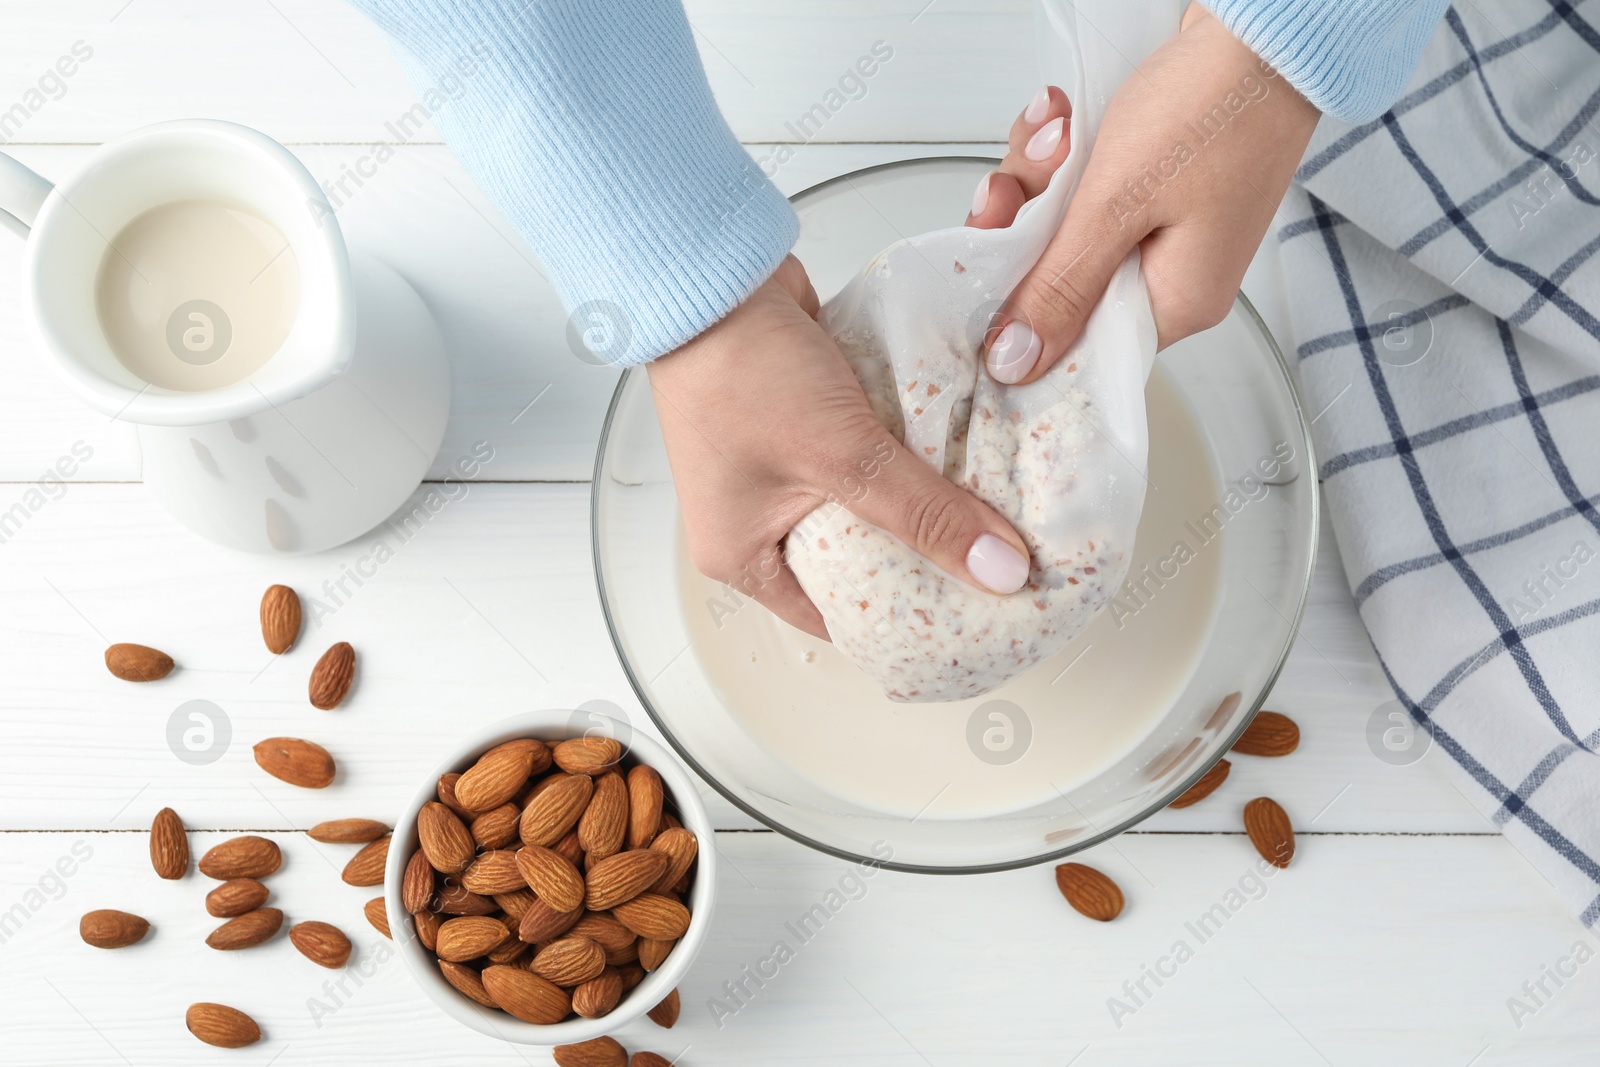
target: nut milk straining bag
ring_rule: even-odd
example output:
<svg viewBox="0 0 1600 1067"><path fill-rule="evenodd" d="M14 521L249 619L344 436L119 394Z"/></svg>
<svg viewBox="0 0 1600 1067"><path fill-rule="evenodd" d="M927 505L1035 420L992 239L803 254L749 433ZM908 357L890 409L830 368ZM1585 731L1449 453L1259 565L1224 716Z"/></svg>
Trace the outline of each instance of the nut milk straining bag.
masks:
<svg viewBox="0 0 1600 1067"><path fill-rule="evenodd" d="M1127 574L1146 487L1147 430L1143 395L1157 337L1136 251L1120 266L1077 343L1039 381L1023 386L998 385L982 370L980 350L992 316L1038 258L1056 231L1082 175L1105 103L1136 62L1176 31L1181 4L1173 0L1041 0L1037 22L1042 70L1051 83L1071 88L1070 153L1041 195L1024 205L1012 226L1001 230L945 229L902 240L882 252L823 309L819 320L841 346L880 420L905 444L909 462L925 461L993 507L1028 543L1033 564L1027 586L1006 597L994 596L949 575L888 533L829 503L807 516L787 538L787 560L805 591L820 609L834 644L877 681L889 698L909 702L955 701L984 695L1062 650L1112 600Z"/></svg>

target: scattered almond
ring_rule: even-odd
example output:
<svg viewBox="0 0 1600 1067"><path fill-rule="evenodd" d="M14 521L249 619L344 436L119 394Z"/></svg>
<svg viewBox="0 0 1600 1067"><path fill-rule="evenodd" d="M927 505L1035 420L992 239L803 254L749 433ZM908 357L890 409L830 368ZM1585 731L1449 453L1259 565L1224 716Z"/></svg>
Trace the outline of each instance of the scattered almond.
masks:
<svg viewBox="0 0 1600 1067"><path fill-rule="evenodd" d="M207 851L199 862L198 869L203 875L220 880L242 878L259 879L277 871L281 864L281 851L275 842L258 836L246 835L224 841Z"/></svg>
<svg viewBox="0 0 1600 1067"><path fill-rule="evenodd" d="M491 965L482 972L481 979L486 992L495 1004L515 1017L531 1023L549 1025L561 1021L570 1011L570 998L564 990L540 976L516 967L501 965Z"/></svg>
<svg viewBox="0 0 1600 1067"><path fill-rule="evenodd" d="M251 1017L233 1008L218 1003L194 1003L187 1009L185 1018L186 1026L195 1037L206 1044L223 1048L238 1048L247 1046L259 1041L262 1035L259 1027Z"/></svg>
<svg viewBox="0 0 1600 1067"><path fill-rule="evenodd" d="M367 843L382 837L390 832L389 826L376 820L356 818L351 818L321 822L306 832L312 839L325 843Z"/></svg>
<svg viewBox="0 0 1600 1067"><path fill-rule="evenodd" d="M363 909L365 916L370 924L385 937L393 939L387 916L386 899L380 896L368 900Z"/></svg>
<svg viewBox="0 0 1600 1067"><path fill-rule="evenodd" d="M456 873L465 869L472 861L477 849L470 833L455 812L441 802L428 802L417 815L417 827L421 848L431 866L441 873Z"/></svg>
<svg viewBox="0 0 1600 1067"><path fill-rule="evenodd" d="M463 916L450 919L442 924L438 933L436 951L439 958L453 962L463 962L483 955L506 940L511 934L504 924L495 919L485 916Z"/></svg>
<svg viewBox="0 0 1600 1067"><path fill-rule="evenodd" d="M1297 749L1299 741L1299 730L1297 724L1285 715L1271 711L1259 711L1231 750L1243 754L1267 757L1277 757L1286 756Z"/></svg>
<svg viewBox="0 0 1600 1067"><path fill-rule="evenodd" d="M580 1043L558 1046L552 1049L552 1056L557 1067L628 1067L628 1054L622 1045L608 1035Z"/></svg>
<svg viewBox="0 0 1600 1067"><path fill-rule="evenodd" d="M272 585L264 593L260 606L260 621L264 641L269 651L276 655L286 652L292 647L299 635L302 623L302 608L300 598L292 588L281 585Z"/></svg>
<svg viewBox="0 0 1600 1067"><path fill-rule="evenodd" d="M238 916L261 907L268 900L269 892L267 887L257 880L249 878L234 878L226 881L212 890L205 899L205 907L208 914L214 917L227 918Z"/></svg>
<svg viewBox="0 0 1600 1067"><path fill-rule="evenodd" d="M1260 855L1274 866L1285 869L1289 866L1295 851L1295 840L1292 825L1287 814L1279 804L1270 798L1260 797L1249 801L1244 809L1243 820L1247 834Z"/></svg>
<svg viewBox="0 0 1600 1067"><path fill-rule="evenodd" d="M655 1052L641 1051L633 1054L628 1067L673 1067L672 1062Z"/></svg>
<svg viewBox="0 0 1600 1067"><path fill-rule="evenodd" d="M126 947L140 941L149 930L150 923L140 916L112 909L102 909L84 914L80 920L80 936L85 943L98 948L111 949Z"/></svg>
<svg viewBox="0 0 1600 1067"><path fill-rule="evenodd" d="M318 921L305 921L292 926L289 933L290 942L306 957L313 962L326 968L336 969L345 965L351 955L352 945L348 937L334 925Z"/></svg>
<svg viewBox="0 0 1600 1067"><path fill-rule="evenodd" d="M270 775L290 784L306 788L324 788L333 781L336 772L335 761L324 748L312 742L296 738L278 737L264 740L256 745L253 750L256 763Z"/></svg>
<svg viewBox="0 0 1600 1067"><path fill-rule="evenodd" d="M1055 873L1058 888L1069 904L1081 914L1101 922L1110 922L1122 912L1125 902L1122 892L1115 882L1097 869L1079 863L1069 863L1056 866Z"/></svg>
<svg viewBox="0 0 1600 1067"><path fill-rule="evenodd" d="M341 878L349 885L360 887L378 886L383 883L388 851L392 840L392 834L368 844L358 851L345 866Z"/></svg>
<svg viewBox="0 0 1600 1067"><path fill-rule="evenodd" d="M153 820L149 845L152 864L158 876L164 879L181 879L187 872L190 861L190 853L185 828L180 817L168 806L160 810Z"/></svg>
<svg viewBox="0 0 1600 1067"><path fill-rule="evenodd" d="M1221 759L1209 769L1197 782L1168 806L1172 808L1186 808L1206 798L1226 780L1231 770L1231 764L1227 759Z"/></svg>
<svg viewBox="0 0 1600 1067"><path fill-rule="evenodd" d="M137 644L119 643L107 648L104 655L106 665L112 674L125 681L146 682L159 680L167 676L174 668L174 662L171 657L158 650Z"/></svg>
<svg viewBox="0 0 1600 1067"><path fill-rule="evenodd" d="M592 911L606 911L645 892L662 877L670 863L670 858L666 853L645 849L631 849L605 858L593 863L587 872L585 906Z"/></svg>
<svg viewBox="0 0 1600 1067"><path fill-rule="evenodd" d="M253 947L267 941L276 934L282 924L283 914L280 909L263 907L231 919L220 926L207 937L206 944L212 948L222 950L235 950Z"/></svg>
<svg viewBox="0 0 1600 1067"><path fill-rule="evenodd" d="M680 996L678 991L675 987L664 999L647 1013L650 1020L665 1028L671 1029L678 1019L680 1012Z"/></svg>
<svg viewBox="0 0 1600 1067"><path fill-rule="evenodd" d="M346 642L339 642L330 647L322 656L314 667L308 685L308 693L311 704L320 710L333 710L348 696L354 676L356 660L353 648Z"/></svg>

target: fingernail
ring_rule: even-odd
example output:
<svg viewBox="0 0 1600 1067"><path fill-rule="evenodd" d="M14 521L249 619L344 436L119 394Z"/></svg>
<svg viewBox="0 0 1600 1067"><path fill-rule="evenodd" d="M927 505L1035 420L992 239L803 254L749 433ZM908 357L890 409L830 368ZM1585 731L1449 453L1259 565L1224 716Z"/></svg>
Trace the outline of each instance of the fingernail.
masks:
<svg viewBox="0 0 1600 1067"><path fill-rule="evenodd" d="M1023 116L1025 121L1031 124L1041 122L1048 112L1050 104L1050 95L1048 86L1040 88L1025 110Z"/></svg>
<svg viewBox="0 0 1600 1067"><path fill-rule="evenodd" d="M991 534L984 533L975 541L966 558L967 569L977 581L994 593L1004 595L1016 592L1027 582L1030 569L1029 561L1005 541Z"/></svg>
<svg viewBox="0 0 1600 1067"><path fill-rule="evenodd" d="M1042 350L1042 341L1026 323L1014 320L1006 324L1001 330L990 347L986 359L989 372L995 380L1004 384L1016 384L1026 377L1037 362Z"/></svg>
<svg viewBox="0 0 1600 1067"><path fill-rule="evenodd" d="M991 171L982 177L975 191L969 216L975 217L981 214L985 208L989 199L990 191L990 180L995 172Z"/></svg>
<svg viewBox="0 0 1600 1067"><path fill-rule="evenodd" d="M1030 139L1025 147L1025 156L1028 160L1037 162L1048 159L1055 152L1061 141L1064 128L1064 118L1058 117L1037 131Z"/></svg>

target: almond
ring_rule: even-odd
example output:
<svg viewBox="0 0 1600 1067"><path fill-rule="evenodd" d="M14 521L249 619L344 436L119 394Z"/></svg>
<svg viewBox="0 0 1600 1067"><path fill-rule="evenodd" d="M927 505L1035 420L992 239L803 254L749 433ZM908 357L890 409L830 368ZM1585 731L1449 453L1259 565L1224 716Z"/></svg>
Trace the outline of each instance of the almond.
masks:
<svg viewBox="0 0 1600 1067"><path fill-rule="evenodd" d="M620 978L624 992L630 991L642 982L646 974L642 967L636 963L617 966L614 971Z"/></svg>
<svg viewBox="0 0 1600 1067"><path fill-rule="evenodd" d="M671 940L683 936L690 924L690 913L681 903L667 896L651 893L644 893L610 909L617 920L639 936L663 940Z"/></svg>
<svg viewBox="0 0 1600 1067"><path fill-rule="evenodd" d="M486 958L489 964L510 964L519 960L532 946L516 937L509 937L498 946L486 953ZM500 916L499 920L504 924L508 916Z"/></svg>
<svg viewBox="0 0 1600 1067"><path fill-rule="evenodd" d="M373 841L388 834L390 830L386 824L372 819L351 818L321 822L306 832L314 840L325 843L365 843Z"/></svg>
<svg viewBox="0 0 1600 1067"><path fill-rule="evenodd" d="M383 884L388 852L393 835L384 837L365 846L356 853L346 865L341 876L346 884L359 887L379 886Z"/></svg>
<svg viewBox="0 0 1600 1067"><path fill-rule="evenodd" d="M265 592L260 603L260 620L263 638L267 648L275 655L287 652L298 638L302 623L302 610L300 598L292 588L281 585L272 585Z"/></svg>
<svg viewBox="0 0 1600 1067"><path fill-rule="evenodd" d="M455 794L455 785L461 776L459 772L449 772L440 777L437 787L438 800L464 820L471 820L475 815L460 804Z"/></svg>
<svg viewBox="0 0 1600 1067"><path fill-rule="evenodd" d="M650 844L650 850L664 853L670 858L666 870L651 888L652 892L663 893L671 889L687 875L697 856L697 840L692 832L679 826L663 829Z"/></svg>
<svg viewBox="0 0 1600 1067"><path fill-rule="evenodd" d="M386 899L380 896L369 899L363 908L364 914L370 924L385 937L393 939L387 916Z"/></svg>
<svg viewBox="0 0 1600 1067"><path fill-rule="evenodd" d="M434 893L435 871L419 848L413 852L407 864L402 877L401 900L407 911L413 913L427 909Z"/></svg>
<svg viewBox="0 0 1600 1067"><path fill-rule="evenodd" d="M552 755L554 763L569 774L593 776L598 775L617 764L621 757L622 752L620 743L613 739L604 737L586 736L562 741L553 746Z"/></svg>
<svg viewBox="0 0 1600 1067"><path fill-rule="evenodd" d="M259 908L227 921L212 932L205 940L209 947L221 950L235 950L253 947L266 941L276 934L282 923L283 913L277 908Z"/></svg>
<svg viewBox="0 0 1600 1067"><path fill-rule="evenodd" d="M481 977L485 991L495 1004L516 1018L535 1024L548 1025L561 1021L570 1012L570 998L564 990L536 974L512 966L494 965L483 970Z"/></svg>
<svg viewBox="0 0 1600 1067"><path fill-rule="evenodd" d="M214 1047L237 1048L248 1046L260 1040L261 1034L259 1027L251 1017L234 1008L219 1004L202 1002L193 1004L187 1009L185 1019L188 1030L199 1040Z"/></svg>
<svg viewBox="0 0 1600 1067"><path fill-rule="evenodd" d="M537 952L529 969L560 986L568 987L577 985L599 976L606 966L604 950L595 942L585 937L569 937L553 941Z"/></svg>
<svg viewBox="0 0 1600 1067"><path fill-rule="evenodd" d="M150 923L140 916L112 909L103 909L84 914L80 920L80 938L89 945L104 949L112 949L126 947L140 941L149 930Z"/></svg>
<svg viewBox="0 0 1600 1067"><path fill-rule="evenodd" d="M556 1046L552 1051L552 1056L557 1067L628 1067L628 1055L623 1046L611 1037L605 1036L571 1045Z"/></svg>
<svg viewBox="0 0 1600 1067"><path fill-rule="evenodd" d="M595 912L585 912L569 932L573 936L583 936L595 941L610 955L620 954L636 944L638 936L611 915Z"/></svg>
<svg viewBox="0 0 1600 1067"><path fill-rule="evenodd" d="M439 966L446 980L460 992L483 1006L493 1009L500 1007L486 992L478 971L471 967L462 964L444 960L438 960Z"/></svg>
<svg viewBox="0 0 1600 1067"><path fill-rule="evenodd" d="M551 786L531 800L523 812L520 821L520 836L525 844L549 847L559 841L571 830L587 807L593 791L593 779L582 775L571 775L560 778Z"/></svg>
<svg viewBox="0 0 1600 1067"><path fill-rule="evenodd" d="M640 938L637 943L638 959L641 966L647 971L653 971L667 958L675 944L676 940L660 940L648 938Z"/></svg>
<svg viewBox="0 0 1600 1067"><path fill-rule="evenodd" d="M205 899L205 907L208 914L214 917L227 918L238 916L262 906L268 898L270 892L261 882L248 878L234 878L226 881L212 890Z"/></svg>
<svg viewBox="0 0 1600 1067"><path fill-rule="evenodd" d="M626 842L628 849L638 849L647 847L655 837L660 827L664 794L662 782L658 773L652 768L638 764L630 770L627 777L629 801L629 821Z"/></svg>
<svg viewBox="0 0 1600 1067"><path fill-rule="evenodd" d="M462 871L471 863L477 849L470 833L459 817L442 802L428 802L417 815L417 826L421 849L434 869L442 873L454 873Z"/></svg>
<svg viewBox="0 0 1600 1067"><path fill-rule="evenodd" d="M246 835L224 841L207 851L199 861L198 868L203 875L220 880L240 878L260 879L277 871L281 864L281 851L275 842L258 836Z"/></svg>
<svg viewBox="0 0 1600 1067"><path fill-rule="evenodd" d="M437 943L437 934L444 920L434 911L424 910L413 914L412 917L418 938L429 952L435 951Z"/></svg>
<svg viewBox="0 0 1600 1067"><path fill-rule="evenodd" d="M551 848L565 858L576 867L585 860L585 852L580 842L578 831L574 830L570 832Z"/></svg>
<svg viewBox="0 0 1600 1067"><path fill-rule="evenodd" d="M485 849L501 849L517 841L521 812L515 803L509 802L473 818L469 827L470 834L478 847Z"/></svg>
<svg viewBox="0 0 1600 1067"><path fill-rule="evenodd" d="M324 788L333 781L336 771L335 762L329 753L319 745L303 739L281 737L267 739L255 745L253 751L257 764L270 775L290 784L306 788Z"/></svg>
<svg viewBox="0 0 1600 1067"><path fill-rule="evenodd" d="M670 858L666 853L645 849L633 849L600 860L592 864L587 874L585 906L592 911L606 911L645 892L661 878L670 864Z"/></svg>
<svg viewBox="0 0 1600 1067"><path fill-rule="evenodd" d="M627 835L629 820L629 792L627 784L620 774L612 771L604 774L596 781L592 798L578 824L576 833L579 846L586 852L590 861L599 860L621 851Z"/></svg>
<svg viewBox="0 0 1600 1067"><path fill-rule="evenodd" d="M572 1009L575 1013L586 1018L596 1018L606 1015L617 1005L622 993L622 978L616 970L608 968L597 977L579 984L571 992Z"/></svg>
<svg viewBox="0 0 1600 1067"><path fill-rule="evenodd" d="M511 935L506 926L498 920L485 916L463 916L450 919L443 923L438 932L436 949L437 955L447 961L460 962L481 956L502 943Z"/></svg>
<svg viewBox="0 0 1600 1067"><path fill-rule="evenodd" d="M293 925L289 932L289 940L301 953L314 963L334 970L345 965L351 955L352 945L348 937L334 925L318 921L306 921ZM378 903L383 903L380 897Z"/></svg>
<svg viewBox="0 0 1600 1067"><path fill-rule="evenodd" d="M528 908L536 898L530 889L519 889L508 893L496 894L493 898L494 902L513 920L519 923Z"/></svg>
<svg viewBox="0 0 1600 1067"><path fill-rule="evenodd" d="M1215 764L1191 787L1169 805L1170 808L1186 808L1206 798L1226 780L1231 770L1231 764L1227 759L1221 759Z"/></svg>
<svg viewBox="0 0 1600 1067"><path fill-rule="evenodd" d="M312 706L322 710L333 710L347 697L353 681L356 662L354 650L348 642L339 642L330 647L322 656L314 667L308 685L308 695Z"/></svg>
<svg viewBox="0 0 1600 1067"><path fill-rule="evenodd" d="M430 909L445 915L467 915L476 916L491 915L500 910L493 900L469 892L456 881L447 877L440 886Z"/></svg>
<svg viewBox="0 0 1600 1067"><path fill-rule="evenodd" d="M508 850L494 850L479 855L461 875L461 882L469 891L486 896L514 891L527 885L519 867L518 854Z"/></svg>
<svg viewBox="0 0 1600 1067"><path fill-rule="evenodd" d="M468 810L479 812L488 811L510 801L522 788L530 775L533 762L533 752L526 748L501 746L485 754L454 783L457 801Z"/></svg>
<svg viewBox="0 0 1600 1067"><path fill-rule="evenodd" d="M1243 820L1247 834L1260 855L1274 866L1285 869L1289 866L1295 851L1295 840L1292 825L1287 814L1279 804L1270 798L1260 797L1249 801L1244 809Z"/></svg>
<svg viewBox="0 0 1600 1067"><path fill-rule="evenodd" d="M159 650L136 644L118 643L107 648L104 655L106 665L112 674L125 681L145 682L158 680L168 675L175 668L172 658Z"/></svg>
<svg viewBox="0 0 1600 1067"><path fill-rule="evenodd" d="M568 931L581 919L583 913L578 910L563 912L556 911L547 903L537 897L527 908L519 921L518 935L522 940L531 944L549 941Z"/></svg>
<svg viewBox="0 0 1600 1067"><path fill-rule="evenodd" d="M1124 906L1124 896L1114 881L1096 869L1079 863L1068 863L1056 866L1055 875L1058 888L1069 904L1081 914L1101 922L1111 921L1120 914Z"/></svg>
<svg viewBox="0 0 1600 1067"><path fill-rule="evenodd" d="M637 964L639 960L639 943L641 939L636 937L623 949L604 949L605 959L608 966L619 967L632 964Z"/></svg>
<svg viewBox="0 0 1600 1067"><path fill-rule="evenodd" d="M585 895L585 881L575 866L559 853L547 848L529 845L515 853L515 861L524 883L555 911L568 912L582 906Z"/></svg>
<svg viewBox="0 0 1600 1067"><path fill-rule="evenodd" d="M647 1013L648 1017L654 1022L664 1028L672 1028L678 1019L680 1012L680 996L678 991L675 987L665 998Z"/></svg>
<svg viewBox="0 0 1600 1067"><path fill-rule="evenodd" d="M1270 711L1259 711L1231 750L1242 754L1269 757L1284 757L1297 749L1299 741L1299 728L1293 720L1279 713Z"/></svg>
<svg viewBox="0 0 1600 1067"><path fill-rule="evenodd" d="M190 861L190 853L184 825L178 815L170 807L161 809L153 820L149 845L152 864L158 876L164 879L181 879L187 872Z"/></svg>
<svg viewBox="0 0 1600 1067"><path fill-rule="evenodd" d="M654 1052L642 1051L633 1054L628 1067L672 1067L672 1063L664 1057Z"/></svg>
<svg viewBox="0 0 1600 1067"><path fill-rule="evenodd" d="M549 768L552 762L549 746L541 740L530 738L520 738L504 742L486 751L485 756L507 750L515 750L526 751L531 757L530 775L540 774Z"/></svg>

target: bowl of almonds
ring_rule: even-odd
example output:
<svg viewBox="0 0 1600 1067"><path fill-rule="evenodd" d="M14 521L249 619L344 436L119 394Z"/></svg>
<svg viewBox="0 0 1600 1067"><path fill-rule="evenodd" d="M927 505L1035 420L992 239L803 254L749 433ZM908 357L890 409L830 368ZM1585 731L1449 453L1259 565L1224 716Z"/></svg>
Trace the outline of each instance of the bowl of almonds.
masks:
<svg viewBox="0 0 1600 1067"><path fill-rule="evenodd" d="M480 1033L521 1044L556 1046L593 1040L646 1015L666 1027L677 1017L677 986L705 940L714 903L715 861L711 827L693 779L666 747L616 721L588 713L541 711L516 716L477 730L423 782L396 822L384 883L391 932L410 972L427 995L449 1015Z"/></svg>

